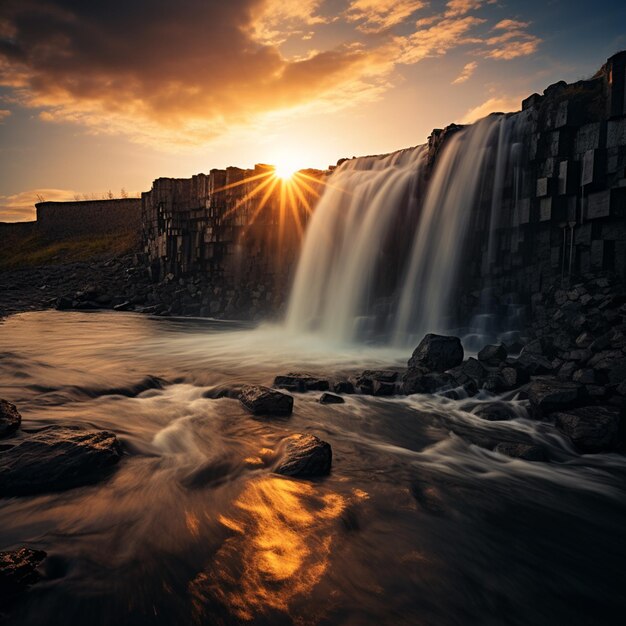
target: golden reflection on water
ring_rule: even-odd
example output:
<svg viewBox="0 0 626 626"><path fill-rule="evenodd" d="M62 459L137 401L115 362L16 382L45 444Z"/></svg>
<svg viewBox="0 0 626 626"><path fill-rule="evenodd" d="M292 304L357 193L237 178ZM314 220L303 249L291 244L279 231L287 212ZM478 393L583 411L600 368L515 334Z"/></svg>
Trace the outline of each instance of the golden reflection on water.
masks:
<svg viewBox="0 0 626 626"><path fill-rule="evenodd" d="M260 614L266 614L272 611L289 612L289 603L298 596L308 594L321 579L327 569L335 530L334 521L345 511L346 499L335 493L322 492L322 488L318 485L272 476L250 480L234 504L236 511L231 517L220 516L220 522L235 534L222 545L209 569L197 576L190 586L198 618L202 618L206 600L213 598L228 608L229 612L241 620L251 620Z"/></svg>

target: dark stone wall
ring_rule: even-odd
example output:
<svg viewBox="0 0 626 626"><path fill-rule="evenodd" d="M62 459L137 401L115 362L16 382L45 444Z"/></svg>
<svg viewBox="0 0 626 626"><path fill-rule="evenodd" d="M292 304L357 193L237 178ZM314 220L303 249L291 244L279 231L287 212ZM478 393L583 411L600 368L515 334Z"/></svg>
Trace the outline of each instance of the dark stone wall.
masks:
<svg viewBox="0 0 626 626"><path fill-rule="evenodd" d="M257 165L253 171L232 167L222 170L214 169L208 174L199 174L187 179L160 178L154 181L152 189L142 195L142 235L143 245L154 281L189 276L207 276L237 285L243 280L286 285L299 251L303 232L320 187L319 180L324 174L313 169L298 173L298 185L283 182L275 176L271 166Z"/></svg>
<svg viewBox="0 0 626 626"><path fill-rule="evenodd" d="M606 275L622 284L626 279L626 51L610 58L605 65L592 79L571 84L560 82L547 88L542 95L534 94L522 102L523 132L521 139L522 167L515 182L509 171L492 238L492 251L488 256L490 202L473 208L472 230L467 239L468 250L457 314L462 320L485 307L484 291L488 288L493 308L502 307L514 300L530 308L534 295L559 284L566 286L594 276Z"/></svg>
<svg viewBox="0 0 626 626"><path fill-rule="evenodd" d="M137 198L126 198L122 199L64 202L43 202L36 204L37 220L37 227L40 233L51 238L57 237L61 238L77 235L93 235L115 233L137 233L138 237L141 230L141 200Z"/></svg>

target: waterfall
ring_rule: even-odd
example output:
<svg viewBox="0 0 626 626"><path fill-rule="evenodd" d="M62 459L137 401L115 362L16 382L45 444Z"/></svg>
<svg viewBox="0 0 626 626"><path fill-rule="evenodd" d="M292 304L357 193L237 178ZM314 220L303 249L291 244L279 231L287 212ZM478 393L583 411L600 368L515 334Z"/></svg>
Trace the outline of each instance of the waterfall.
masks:
<svg viewBox="0 0 626 626"><path fill-rule="evenodd" d="M376 340L399 345L411 345L428 332L445 332L455 327L455 295L466 255L467 240L479 207L487 212L485 263L488 267L495 262L495 233L499 223L505 184L513 178L515 119L502 115L492 115L456 133L445 142L432 172L428 171L428 150L423 146L380 157L363 157L344 162L330 177L307 230L289 301L286 323L293 331L316 331L333 340Z"/></svg>
<svg viewBox="0 0 626 626"><path fill-rule="evenodd" d="M425 148L421 146L382 157L364 157L344 162L329 179L308 227L289 302L286 325L293 330L316 330L333 339L349 341L386 330L387 321L380 318L373 309L380 295L395 291L402 268L391 267L410 253L411 233L406 230L407 224L416 223L417 197L420 174L424 166Z"/></svg>

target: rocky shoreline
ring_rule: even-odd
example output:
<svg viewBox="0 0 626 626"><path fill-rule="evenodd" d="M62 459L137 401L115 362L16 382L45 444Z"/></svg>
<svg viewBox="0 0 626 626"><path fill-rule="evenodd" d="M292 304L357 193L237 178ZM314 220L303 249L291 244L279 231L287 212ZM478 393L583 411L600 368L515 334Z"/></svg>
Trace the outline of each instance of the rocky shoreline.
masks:
<svg viewBox="0 0 626 626"><path fill-rule="evenodd" d="M284 308L285 295L264 284L239 282L236 287L228 285L221 279L197 276L182 278L166 275L160 282L153 281L143 254L128 254L117 257L80 262L0 270L0 290L3 295L0 305L0 316L21 312L54 308L61 310L106 310L131 311L160 316L210 317L217 319L259 320L272 318Z"/></svg>

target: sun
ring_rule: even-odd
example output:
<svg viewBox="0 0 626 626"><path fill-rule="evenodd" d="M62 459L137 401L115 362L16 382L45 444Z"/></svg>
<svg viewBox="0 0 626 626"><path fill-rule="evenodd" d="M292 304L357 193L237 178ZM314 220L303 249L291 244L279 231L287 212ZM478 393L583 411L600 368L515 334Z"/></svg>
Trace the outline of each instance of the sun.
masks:
<svg viewBox="0 0 626 626"><path fill-rule="evenodd" d="M287 161L277 163L274 167L274 172L276 177L284 181L291 179L298 170L298 166L291 163Z"/></svg>

